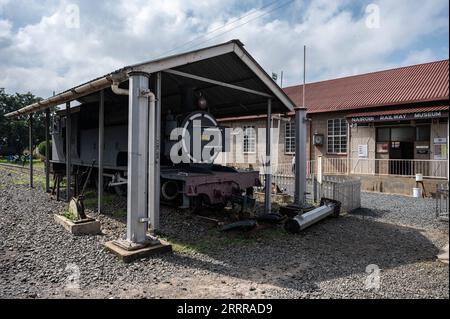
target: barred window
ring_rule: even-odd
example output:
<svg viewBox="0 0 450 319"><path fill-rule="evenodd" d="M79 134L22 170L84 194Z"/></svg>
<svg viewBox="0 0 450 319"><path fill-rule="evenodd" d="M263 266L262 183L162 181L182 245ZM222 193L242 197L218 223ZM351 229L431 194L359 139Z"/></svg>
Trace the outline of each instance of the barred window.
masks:
<svg viewBox="0 0 450 319"><path fill-rule="evenodd" d="M244 126L244 137L243 141L244 143L243 152L246 153L256 153L256 133L255 126Z"/></svg>
<svg viewBox="0 0 450 319"><path fill-rule="evenodd" d="M332 154L347 153L347 123L345 119L333 119L327 121L328 128L327 143L327 152Z"/></svg>
<svg viewBox="0 0 450 319"><path fill-rule="evenodd" d="M285 153L288 154L294 154L295 152L295 123L293 122L289 122L285 123Z"/></svg>

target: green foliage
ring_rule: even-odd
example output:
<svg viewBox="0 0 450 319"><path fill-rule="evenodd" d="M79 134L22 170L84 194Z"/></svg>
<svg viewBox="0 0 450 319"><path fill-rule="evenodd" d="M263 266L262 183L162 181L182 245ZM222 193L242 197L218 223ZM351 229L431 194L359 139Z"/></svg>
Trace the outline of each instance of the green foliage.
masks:
<svg viewBox="0 0 450 319"><path fill-rule="evenodd" d="M63 216L71 221L75 221L77 218L74 214L67 209L68 210L66 210L62 213L62 217Z"/></svg>
<svg viewBox="0 0 450 319"><path fill-rule="evenodd" d="M44 157L45 157L46 146L46 142L44 141L42 141L42 142L38 144L37 148L40 155ZM50 140L49 154L51 155L52 149L52 143Z"/></svg>
<svg viewBox="0 0 450 319"><path fill-rule="evenodd" d="M22 116L16 119L8 119L4 117L4 114L14 111L41 100L41 98L35 96L31 93L19 94L21 93L11 94L6 93L4 89L0 87L0 144L4 144L12 146L16 148L16 153L21 153L29 143L28 138L28 115ZM33 143L44 140L45 138L45 113L40 112L33 115Z"/></svg>

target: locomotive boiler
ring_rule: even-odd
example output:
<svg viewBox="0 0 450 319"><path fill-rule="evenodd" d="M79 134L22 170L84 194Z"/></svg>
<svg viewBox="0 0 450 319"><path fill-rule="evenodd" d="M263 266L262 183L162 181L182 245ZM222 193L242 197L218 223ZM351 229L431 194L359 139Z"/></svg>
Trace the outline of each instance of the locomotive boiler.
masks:
<svg viewBox="0 0 450 319"><path fill-rule="evenodd" d="M161 115L160 168L161 202L196 212L205 205L211 208L220 209L230 203L253 203L253 186L260 186L258 170L242 170L213 163L220 153L227 150L227 138L225 128L220 126L214 116L209 112L207 100L200 92L196 92L194 87L183 86L179 88L181 98L178 105L165 108ZM125 195L127 190L128 132L128 105L125 97L116 95L108 89L105 93L104 136L104 179L103 184L107 190L111 190L120 195ZM91 166L98 157L98 103L84 99L81 104L70 109L71 136L70 147L73 174ZM67 122L66 111L57 111L52 123L52 164L54 170L64 171L66 163L66 128ZM94 183L99 178L95 176Z"/></svg>

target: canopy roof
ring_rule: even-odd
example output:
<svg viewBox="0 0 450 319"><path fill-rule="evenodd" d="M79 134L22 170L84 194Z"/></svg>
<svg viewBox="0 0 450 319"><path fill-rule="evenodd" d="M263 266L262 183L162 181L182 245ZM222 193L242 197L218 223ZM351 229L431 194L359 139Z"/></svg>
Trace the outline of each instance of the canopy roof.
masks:
<svg viewBox="0 0 450 319"><path fill-rule="evenodd" d="M233 40L222 44L125 67L83 84L79 85L61 93L5 115L7 117L14 117L41 111L60 104L75 100L85 103L95 100L94 93L103 89L108 89L114 81L122 82L121 87L126 87L128 83L128 75L132 72L143 72L151 74L162 71L162 102L163 108L177 103L181 100L179 87L183 85L190 85L205 96L208 102L211 112L218 117L241 115L257 115L266 113L268 97L272 99L272 112L284 113L293 111L295 105L285 93L250 55L239 40ZM109 89L107 93L113 93Z"/></svg>

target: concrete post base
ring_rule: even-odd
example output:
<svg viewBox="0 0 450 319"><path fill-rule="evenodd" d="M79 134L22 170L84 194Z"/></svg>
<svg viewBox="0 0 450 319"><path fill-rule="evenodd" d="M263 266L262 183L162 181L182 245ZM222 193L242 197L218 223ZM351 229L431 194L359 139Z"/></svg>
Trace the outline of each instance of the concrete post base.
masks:
<svg viewBox="0 0 450 319"><path fill-rule="evenodd" d="M172 251L172 246L168 243L161 240L157 240L153 238L149 238L149 240L145 242L141 243L134 243L124 240L117 240L109 241L104 244L106 249L119 257L119 259L126 263L128 263L141 258L147 257L151 255Z"/></svg>
<svg viewBox="0 0 450 319"><path fill-rule="evenodd" d="M62 226L73 235L95 235L101 233L100 224L99 220L92 219L88 219L77 221L72 221L65 217L61 215L55 214L54 217L55 221Z"/></svg>

